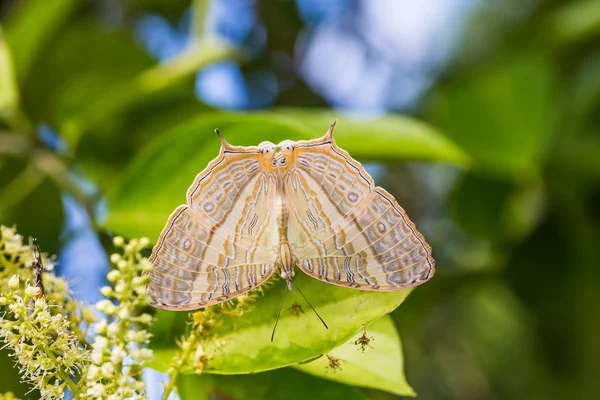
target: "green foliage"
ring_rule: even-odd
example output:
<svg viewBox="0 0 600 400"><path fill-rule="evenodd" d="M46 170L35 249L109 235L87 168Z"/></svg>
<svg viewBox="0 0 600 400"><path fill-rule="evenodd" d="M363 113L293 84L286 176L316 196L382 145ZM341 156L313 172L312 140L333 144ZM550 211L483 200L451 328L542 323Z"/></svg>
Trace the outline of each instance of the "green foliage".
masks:
<svg viewBox="0 0 600 400"><path fill-rule="evenodd" d="M600 301L598 198L600 186L600 55L597 44L600 28L598 0L478 2L453 61L439 72L422 102L410 110L411 116L393 114L371 118L329 110L320 96L311 92L291 68L272 60L302 57L292 51L305 28L298 19L295 2L259 2L259 17L267 28L267 50L256 59L216 37L205 37L204 15L208 1L197 0L191 6L191 45L169 61L157 62L138 44L134 26L140 16L155 12L175 24L190 5L190 1L133 0L106 2L28 0L3 3L0 9L0 221L7 226L17 225L24 235L37 237L46 251L58 253L65 243L63 199L68 196L83 205L103 245L112 252L109 235L148 236L154 242L171 211L185 200L185 192L197 174L217 155L219 142L212 132L217 127L230 143L247 145L270 141L310 139L322 135L335 118L338 122L334 138L357 160L382 166L377 181L396 197L431 244L439 269L433 281L417 289L399 309L408 292L374 294L333 287L301 275L298 283L330 326L327 331L297 294L288 295L274 343L268 342L283 286L279 281L258 296L196 313L157 312L152 341L154 368L171 373L170 391L176 386L181 398L282 399L311 398L386 399L413 394L404 377L403 361L407 359L406 377L422 399L507 398L600 398L596 377L599 365L597 305ZM283 88L272 109L234 114L216 111L195 98L193 76L212 62L237 61L244 71L267 66L277 73ZM19 398L28 398L15 376L6 372L0 381L0 392L13 391ZM60 138L58 152L47 148L40 139L39 126L51 127ZM363 353L356 345L364 323L370 342ZM7 370L13 365L5 350L0 352L0 369ZM22 284L32 277L29 268L19 268ZM106 361L91 374L112 373ZM299 303L305 312L295 315L290 308ZM342 369L330 367L334 359Z"/></svg>
<svg viewBox="0 0 600 400"><path fill-rule="evenodd" d="M109 195L109 215L105 226L114 231L133 236L157 237L170 213L184 200L187 189L192 183L194 178L209 162L217 156L220 143L212 131L218 127L228 142L237 145L257 144L257 138L277 143L285 139L302 140L321 136L337 116L320 110L310 112L286 109L270 113L237 114L207 113L186 123L159 137L133 160L120 181ZM405 117L387 117L359 122L341 121L335 135L336 141L342 148L350 150L353 156L362 159L374 158L377 153L377 146L387 142L386 159L423 159L463 163L466 158L454 145L429 126ZM372 140L374 129L378 133L376 140ZM161 182L160 190L157 190L157 182Z"/></svg>
<svg viewBox="0 0 600 400"><path fill-rule="evenodd" d="M303 362L324 354L346 342L358 332L362 325L368 325L383 315L392 312L408 295L408 290L388 293L358 292L351 289L333 286L299 274L296 280L304 293L328 325L329 329L325 328L299 295L293 291L292 296L288 295L280 319L274 341L270 342L271 335L284 286L283 280L271 287L252 304L252 308L240 318L225 319L211 334L215 339L203 345L204 354L208 360L204 369L207 373L229 374L259 372ZM168 369L177 349L173 341L185 332L186 314L160 311L157 315L157 321L152 331L156 341L153 348L158 355L150 365L155 368L164 371ZM295 301L302 306L303 312L297 316L290 308ZM183 372L192 372L193 361Z"/></svg>
<svg viewBox="0 0 600 400"><path fill-rule="evenodd" d="M331 351L326 355L340 360L341 365L338 370L331 369L328 357L321 357L309 363L296 365L295 368L304 372L327 379L357 386L374 388L405 396L415 396L414 390L408 385L404 376L403 365L403 359L400 338L393 321L391 317L385 316L362 330L349 341ZM361 337L365 342L360 343Z"/></svg>

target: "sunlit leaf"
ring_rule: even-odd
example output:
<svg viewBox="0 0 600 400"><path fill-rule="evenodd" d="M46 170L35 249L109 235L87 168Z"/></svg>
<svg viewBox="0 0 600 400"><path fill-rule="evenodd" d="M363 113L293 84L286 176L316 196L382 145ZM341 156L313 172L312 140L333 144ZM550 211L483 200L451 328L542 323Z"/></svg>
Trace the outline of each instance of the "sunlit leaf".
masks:
<svg viewBox="0 0 600 400"><path fill-rule="evenodd" d="M244 400L248 399L259 400L301 400L308 399L335 400L339 399L350 400L362 400L367 398L360 391L352 387L315 378L300 372L286 368L278 370L249 375L226 376L210 375L197 376L193 375L181 375L177 382L178 394L182 400L205 400L224 397L235 400Z"/></svg>
<svg viewBox="0 0 600 400"><path fill-rule="evenodd" d="M157 237L171 212L185 200L185 193L196 175L218 154L220 143L212 132L217 127L231 144L255 145L267 139L276 143L285 139L298 140L315 138L323 135L333 120L333 115L323 111L309 112L300 119L300 112L288 110L284 113L223 114L217 112L204 115L172 130L157 140L135 159L109 197L109 212L106 227L120 233L132 236ZM408 118L387 117L378 121L362 122L339 120L335 135L337 143L358 159L378 159L382 157L390 160L399 161L411 159L423 159L463 163L466 159L457 148L431 128ZM293 113L297 120L290 117Z"/></svg>
<svg viewBox="0 0 600 400"><path fill-rule="evenodd" d="M327 355L340 360L340 368L335 370L331 369L328 357L321 357L311 362L294 366L294 368L319 377L352 385L379 389L403 396L415 396L414 392L407 382L403 370L403 357L400 338L393 321L391 317L387 316L370 325L365 332L361 332L343 345L331 351ZM362 346L356 342L363 335L370 342Z"/></svg>
<svg viewBox="0 0 600 400"><path fill-rule="evenodd" d="M262 115L236 115L215 113L204 115L172 130L157 140L136 158L118 185L109 197L109 214L106 226L114 231L131 236L147 236L155 239L163 227L169 215L177 206L185 201L185 194L194 179L219 152L220 143L213 131L218 127L230 143L245 145L257 144L264 140L280 141L290 137L309 140L310 136L306 132L292 125L281 122L276 118Z"/></svg>
<svg viewBox="0 0 600 400"><path fill-rule="evenodd" d="M0 82L3 82L0 86L0 120L7 117L10 118L19 101L19 95L13 67L11 53L7 44L4 38L2 29L0 27Z"/></svg>
<svg viewBox="0 0 600 400"><path fill-rule="evenodd" d="M325 328L296 291L287 296L274 341L269 341L285 283L281 281L266 290L265 296L258 299L242 317L225 320L223 325L214 332L215 339L205 344L204 351L207 358L206 373L235 374L265 371L299 363L327 353L347 341L359 332L362 325L368 325L382 316L391 312L406 298L410 290L382 293L362 291L330 285L299 273L296 280L303 292L329 326ZM155 356L150 366L161 371L167 370L177 349L174 342L184 331L188 313L159 311L157 322L152 329ZM290 309L295 301L302 307L303 313L295 313ZM192 372L193 368L189 366L187 372Z"/></svg>
<svg viewBox="0 0 600 400"><path fill-rule="evenodd" d="M325 109L287 108L281 108L274 111L277 115L289 118L298 124L305 126L312 131L320 134L325 132L326 128L337 119L338 123L334 135L338 143L346 150L356 158L365 160L386 161L397 161L402 159L432 161L444 161L464 166L470 163L469 159L464 152L431 125L413 118L399 115L389 115L374 117L346 114L341 114Z"/></svg>

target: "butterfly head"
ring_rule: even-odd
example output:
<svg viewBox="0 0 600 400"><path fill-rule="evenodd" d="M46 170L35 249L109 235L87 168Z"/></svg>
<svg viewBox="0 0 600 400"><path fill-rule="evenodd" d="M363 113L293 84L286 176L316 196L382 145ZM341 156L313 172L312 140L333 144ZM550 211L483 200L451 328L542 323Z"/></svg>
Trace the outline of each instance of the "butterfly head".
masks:
<svg viewBox="0 0 600 400"><path fill-rule="evenodd" d="M275 168L276 164L276 157L275 159L276 151L276 145L271 142L265 141L260 143L258 147L259 147L261 162L262 166L266 169Z"/></svg>
<svg viewBox="0 0 600 400"><path fill-rule="evenodd" d="M290 140L286 140L279 143L278 147L280 150L278 154L278 163L280 167L284 167L295 164L295 142Z"/></svg>

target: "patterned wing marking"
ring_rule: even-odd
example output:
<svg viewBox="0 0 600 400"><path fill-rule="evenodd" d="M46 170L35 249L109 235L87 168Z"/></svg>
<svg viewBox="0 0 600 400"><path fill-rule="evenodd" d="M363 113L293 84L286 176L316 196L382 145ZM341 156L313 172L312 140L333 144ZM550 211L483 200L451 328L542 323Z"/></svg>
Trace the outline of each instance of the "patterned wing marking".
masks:
<svg viewBox="0 0 600 400"><path fill-rule="evenodd" d="M272 155L258 147L234 147L223 141L220 155L197 177L187 193L188 204L178 207L169 218L149 259L155 268L148 274L153 278L147 288L154 307L176 310L187 310L214 305L240 295L265 282L275 270L276 251L275 246L276 219L273 211L276 197L275 182L276 173L271 164Z"/></svg>
<svg viewBox="0 0 600 400"><path fill-rule="evenodd" d="M336 146L330 131L322 139L296 143L293 158L296 163L289 163L283 175L286 195L295 209L291 211L290 226L290 241L298 261L298 267L315 278L334 284L366 290L390 291L419 285L432 277L435 271L435 262L431 256L431 249L404 211L390 194L383 189L375 186L372 179L360 164L351 158L348 153ZM318 227L305 211L310 210L313 215L317 215ZM320 162L326 168L317 167ZM325 158L330 158L326 165Z"/></svg>

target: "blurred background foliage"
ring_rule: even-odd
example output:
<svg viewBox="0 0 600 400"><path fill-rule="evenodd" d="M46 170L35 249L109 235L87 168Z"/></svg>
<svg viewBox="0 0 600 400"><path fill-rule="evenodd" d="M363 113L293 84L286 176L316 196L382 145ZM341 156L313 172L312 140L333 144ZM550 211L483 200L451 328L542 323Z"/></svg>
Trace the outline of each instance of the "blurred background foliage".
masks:
<svg viewBox="0 0 600 400"><path fill-rule="evenodd" d="M72 277L78 296L92 302L108 266L105 250L113 233L156 237L170 210L183 201L185 189L219 149L211 130L218 127L230 142L244 144L321 136L335 116L339 119L336 138L398 200L430 242L439 268L434 280L417 289L392 316L403 342L406 376L421 399L599 398L600 322L597 311L600 300L600 8L599 0L422 0L312 0L278 1L248 0L189 1L125 0L6 0L0 3L0 223L18 226L21 234L38 237L45 251L60 255L59 273ZM180 383L181 398L196 398L200 387L218 398L394 398L393 394L326 381L289 368L255 375L184 377ZM3 375L0 391L17 390L14 378ZM1 355L2 372L10 369L10 360Z"/></svg>

